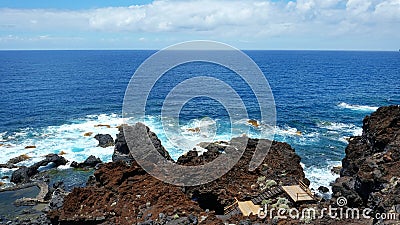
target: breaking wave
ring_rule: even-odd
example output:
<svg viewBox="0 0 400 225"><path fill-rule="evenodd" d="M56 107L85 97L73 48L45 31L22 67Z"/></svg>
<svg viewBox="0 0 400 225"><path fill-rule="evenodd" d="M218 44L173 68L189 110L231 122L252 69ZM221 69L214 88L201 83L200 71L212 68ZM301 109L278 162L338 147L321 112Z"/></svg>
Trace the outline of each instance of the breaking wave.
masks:
<svg viewBox="0 0 400 225"><path fill-rule="evenodd" d="M339 105L337 106L341 108L348 109L358 111L368 111L372 112L377 110L379 107L370 106L362 105L355 105L342 102L342 103L337 104Z"/></svg>

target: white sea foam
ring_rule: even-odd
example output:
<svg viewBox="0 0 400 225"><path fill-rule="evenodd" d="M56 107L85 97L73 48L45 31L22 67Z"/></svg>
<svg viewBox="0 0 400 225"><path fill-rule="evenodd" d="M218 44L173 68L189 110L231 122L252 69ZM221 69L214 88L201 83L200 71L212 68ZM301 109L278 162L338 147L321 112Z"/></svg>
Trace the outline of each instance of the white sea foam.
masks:
<svg viewBox="0 0 400 225"><path fill-rule="evenodd" d="M281 127L277 126L275 128L275 135L274 140L291 143L293 144L300 145L310 145L311 143L315 143L319 141L320 141L320 135L319 131L315 130L300 130L296 128L285 125L285 126Z"/></svg>
<svg viewBox="0 0 400 225"><path fill-rule="evenodd" d="M8 132L1 132L0 135L0 142L5 142L6 140L4 138L7 133Z"/></svg>
<svg viewBox="0 0 400 225"><path fill-rule="evenodd" d="M347 139L349 135L352 136L360 136L362 133L362 128L357 126L353 124L349 124L334 122L330 122L324 121L317 124L319 128L328 129L327 133L333 135L339 135L338 140L347 143ZM345 136L340 136L340 135L344 135Z"/></svg>
<svg viewBox="0 0 400 225"><path fill-rule="evenodd" d="M144 120L144 123L155 133L161 141L163 145L168 151L173 159L178 159L183 154L195 148L201 153L205 149L202 149L197 145L202 142L228 141L233 137L228 131L219 131L217 134L217 128L220 124L216 121L206 117L201 119L194 119L185 124L180 124L176 119L168 118L162 118L154 116L147 116ZM143 120L130 119L129 124L133 124L138 121L143 121Z"/></svg>
<svg viewBox="0 0 400 225"><path fill-rule="evenodd" d="M379 107L370 106L360 105L355 105L342 102L343 103L338 104L338 107L352 110L363 111L376 111Z"/></svg>
<svg viewBox="0 0 400 225"><path fill-rule="evenodd" d="M322 167L310 166L304 166L304 172L306 176L310 181L311 182L310 187L311 188L317 191L318 187L323 186L328 187L331 192L331 188L330 184L336 180L339 176L340 175L334 174L330 171L334 166L341 165L341 161L330 161L325 164L327 165Z"/></svg>
<svg viewBox="0 0 400 225"><path fill-rule="evenodd" d="M12 134L5 132L1 134L1 138L5 140L0 147L0 151L3 153L0 157L0 163L5 163L11 158L18 156L22 154L26 154L32 158L18 164L28 166L43 159L46 154L65 152L63 156L71 162L76 161L80 162L85 160L88 156L93 155L100 158L105 162L111 161L113 151L113 147L102 148L97 146L98 142L93 137L98 133L105 134L109 134L114 137L118 132L117 126L124 123L134 124L137 119L131 118L124 120L115 114L108 115L104 114L98 115L90 115L70 123L57 126L51 126L41 129L26 128ZM253 127L244 119L239 121L233 122L232 129L224 128L225 124L218 120L204 119L195 119L186 124L181 124L177 126L177 123L171 119L163 118L163 124L160 117L154 116L147 116L143 121L151 130L157 134L163 145L169 152L172 158L176 160L180 156L186 152L195 148L200 154L206 150L198 146L199 142L227 141L236 136L240 136L244 133L253 138L266 138L265 134L270 135L271 129L266 126ZM302 145L319 140L320 135L317 131L313 132L309 132L305 131L300 133L298 129L288 126L280 127L276 126L275 132L280 141L286 141ZM335 177L329 173L330 168L325 168L309 167L305 166L305 171L308 177L312 182L313 187L318 188L319 185L329 186L329 182L334 181ZM337 123L321 124L328 129L336 130L356 129L355 125L349 125ZM4 169L0 171L0 175L11 175L12 170ZM188 131L189 128L195 128L200 127L201 132ZM94 132L90 137L83 135L88 132ZM29 145L33 145L37 148L24 149ZM59 169L64 169L69 168L69 165L59 167ZM110 129L104 126L95 126L100 124L109 125ZM177 132L164 132L169 129ZM221 130L216 133L217 128Z"/></svg>
<svg viewBox="0 0 400 225"><path fill-rule="evenodd" d="M24 154L28 155L31 158L18 164L28 166L43 159L44 156L50 153L59 153L64 152L63 157L70 161L76 161L81 162L91 155L101 158L102 161L107 162L111 160L113 151L113 147L102 148L97 146L99 142L92 137L97 134L110 134L114 139L118 131L117 126L121 124L122 120L118 115L114 114L108 115L102 114L100 115L92 115L68 124L64 124L60 126L50 126L45 128L39 129L26 128L12 134L9 134L2 146L0 146L0 163L5 163L11 158ZM83 136L88 132L92 132L92 136ZM6 174L8 171L0 171L0 175ZM95 126L101 124L110 126L110 128L103 126ZM37 148L24 148L27 146L34 146Z"/></svg>
<svg viewBox="0 0 400 225"><path fill-rule="evenodd" d="M275 130L276 134L283 135L283 136L288 135L292 136L296 135L300 135L302 134L297 132L300 132L296 129L298 128L294 128L288 127L284 128L276 127Z"/></svg>

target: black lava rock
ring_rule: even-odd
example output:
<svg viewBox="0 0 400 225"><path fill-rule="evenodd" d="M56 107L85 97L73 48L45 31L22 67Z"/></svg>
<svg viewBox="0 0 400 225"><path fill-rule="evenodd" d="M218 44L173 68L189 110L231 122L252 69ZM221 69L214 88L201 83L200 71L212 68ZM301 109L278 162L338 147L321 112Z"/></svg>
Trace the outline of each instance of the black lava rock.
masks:
<svg viewBox="0 0 400 225"><path fill-rule="evenodd" d="M114 145L114 141L111 135L109 134L98 134L94 136L95 139L99 141L98 147L99 146L104 148L107 147L112 146Z"/></svg>

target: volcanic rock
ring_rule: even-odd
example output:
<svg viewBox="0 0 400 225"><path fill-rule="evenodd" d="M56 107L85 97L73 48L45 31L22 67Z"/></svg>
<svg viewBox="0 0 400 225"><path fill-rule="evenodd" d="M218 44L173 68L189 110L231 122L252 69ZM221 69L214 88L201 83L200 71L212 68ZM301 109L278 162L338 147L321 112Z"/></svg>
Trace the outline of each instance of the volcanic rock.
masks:
<svg viewBox="0 0 400 225"><path fill-rule="evenodd" d="M329 188L328 188L324 186L320 186L319 188L318 186L318 191L322 193L328 193L329 192Z"/></svg>
<svg viewBox="0 0 400 225"><path fill-rule="evenodd" d="M23 161L30 159L30 157L28 155L24 154L21 155L13 158L12 158L9 160L8 160L7 164L16 164Z"/></svg>
<svg viewBox="0 0 400 225"><path fill-rule="evenodd" d="M113 162L122 161L130 163L134 160L129 150L124 133L124 129L129 130L132 135L136 134L143 129L145 129L150 140L154 148L166 159L173 161L169 154L162 145L156 134L147 127L144 128L145 124L138 123L133 126L123 125L119 126L119 132L116 137L115 144L114 152L112 158ZM140 144L135 148L141 148L144 146L140 146L141 143L137 143Z"/></svg>
<svg viewBox="0 0 400 225"><path fill-rule="evenodd" d="M112 157L112 161L114 162L121 161L128 162L128 163L133 161L133 158L130 153L125 138L123 130L123 127L127 125L122 125L118 127L119 132L116 136L115 143L114 151Z"/></svg>
<svg viewBox="0 0 400 225"><path fill-rule="evenodd" d="M347 198L349 206L356 207L367 207L372 209L376 212L389 212L395 205L400 204L400 186L397 180L400 175L400 162L399 158L400 152L400 106L389 106L382 107L363 120L363 132L361 136L351 138L346 149L346 155L342 162L343 168L340 173L341 177L337 179L333 186L333 196L338 197L342 196Z"/></svg>
<svg viewBox="0 0 400 225"><path fill-rule="evenodd" d="M149 220L158 221L160 213L170 216L179 215L179 217L185 216L189 212L195 215L204 215L203 210L192 201L182 192L180 188L172 185L166 184L148 174L139 166L134 162L130 166L121 161L112 163L104 164L94 173L95 180L94 185L86 188L75 188L64 200L64 204L62 208L48 213L54 225L55 224L79 224L83 223L94 224L98 224L102 223L107 224L135 224L145 222ZM146 218L138 215L151 215Z"/></svg>
<svg viewBox="0 0 400 225"><path fill-rule="evenodd" d="M223 213L223 208L235 201L235 197L241 200L260 193L250 187L255 184L260 176L266 176L270 179L274 179L281 184L294 184L298 179L306 181L300 162L300 158L288 144L277 142L268 142L272 145L266 158L256 170L250 172L248 168L257 144L269 141L254 139L249 139L246 149L239 161L229 172L211 183L192 187L180 187L165 183L151 176L134 161L129 164L122 160L100 165L86 188L75 188L65 199L62 207L52 211L48 214L53 224L191 224L223 224L223 222L214 215ZM199 165L210 162L222 154L228 146L232 145L232 142L224 143L217 142L206 145L208 151L201 155L194 151L190 151L176 162L181 165ZM163 148L157 136L147 128L147 132L157 150L165 158L170 159L168 152ZM121 129L116 141L116 152L121 152L125 147L123 130ZM135 125L132 129L142 129L144 125ZM238 221L247 219L239 217Z"/></svg>
<svg viewBox="0 0 400 225"><path fill-rule="evenodd" d="M50 163L53 163L55 168L61 165L65 165L68 161L63 157L56 154L49 154L47 155L46 155L44 160L40 161L29 167L24 166L13 172L13 173L11 177L11 182L13 182L17 184L20 183L27 182L31 179L29 178L33 176L38 173L39 173L38 169L42 166L46 166Z"/></svg>
<svg viewBox="0 0 400 225"><path fill-rule="evenodd" d="M112 146L114 145L114 141L110 134L98 134L93 137L97 140L98 140L99 144L97 145L104 148L107 147Z"/></svg>
<svg viewBox="0 0 400 225"><path fill-rule="evenodd" d="M97 164L102 163L101 159L92 155L88 157L83 163L79 163L75 162L75 161L71 163L71 167L78 168L88 168L86 167L92 168L96 166Z"/></svg>
<svg viewBox="0 0 400 225"><path fill-rule="evenodd" d="M266 140L252 139L248 139L247 147L239 161L230 171L218 179L209 183L203 185L185 188L185 193L192 198L197 200L202 208L216 211L217 215L223 213L223 208L233 203L235 198L239 200L248 200L253 196L257 195L260 191L252 189L252 184L256 183L259 177L264 176L271 180L279 181L281 185L293 184L297 184L299 179L308 184L310 183L305 177L304 173L300 164L300 158L288 144L274 141L272 142ZM212 161L220 155L222 151L228 145L217 143L212 143L204 147L209 150L201 156L197 156L194 152L190 152L184 156L180 157L176 163L186 165L201 165ZM252 172L248 170L249 164L252 158L257 145L260 144L262 149L264 145L259 142L271 142L271 146L266 157L258 168Z"/></svg>

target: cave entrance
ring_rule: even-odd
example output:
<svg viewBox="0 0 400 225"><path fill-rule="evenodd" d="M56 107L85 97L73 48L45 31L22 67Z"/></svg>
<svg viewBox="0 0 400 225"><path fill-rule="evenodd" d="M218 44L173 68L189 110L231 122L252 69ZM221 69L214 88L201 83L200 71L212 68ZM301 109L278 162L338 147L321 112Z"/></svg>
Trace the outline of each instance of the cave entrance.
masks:
<svg viewBox="0 0 400 225"><path fill-rule="evenodd" d="M218 201L218 197L215 195L211 193L200 193L196 192L193 196L193 200L197 201L199 205L203 210L207 210L207 209L211 211L215 211L216 215L224 215L224 206Z"/></svg>

